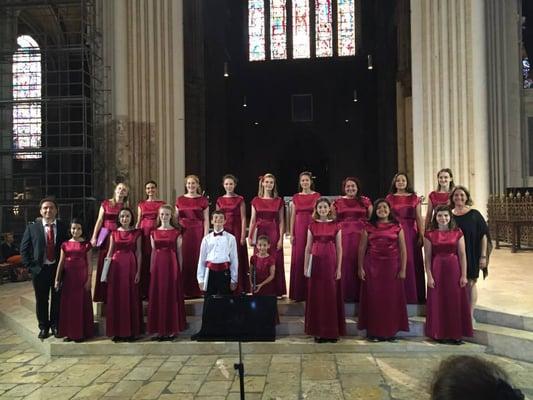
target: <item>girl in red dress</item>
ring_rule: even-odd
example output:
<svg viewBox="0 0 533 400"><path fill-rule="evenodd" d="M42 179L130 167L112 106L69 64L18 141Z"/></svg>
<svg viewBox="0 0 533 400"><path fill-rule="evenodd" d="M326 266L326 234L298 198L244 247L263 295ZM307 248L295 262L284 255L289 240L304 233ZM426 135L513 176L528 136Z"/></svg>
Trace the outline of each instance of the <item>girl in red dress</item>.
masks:
<svg viewBox="0 0 533 400"><path fill-rule="evenodd" d="M175 206L179 224L183 227L182 240L182 254L183 259L182 274L184 294L185 298L197 298L202 296L197 280L197 269L201 242L203 237L209 233L209 220L208 199L202 195L199 178L195 175L188 175L185 179L186 194L178 197Z"/></svg>
<svg viewBox="0 0 533 400"><path fill-rule="evenodd" d="M256 241L256 247L257 253L250 258L250 287L254 295L269 296L276 296L275 275L275 257L269 254L270 244L270 239L265 235L260 235ZM279 315L276 309L276 314L275 323L280 324Z"/></svg>
<svg viewBox="0 0 533 400"><path fill-rule="evenodd" d="M422 254L422 250L424 231L424 226L421 215L421 200L410 186L407 175L403 173L397 173L393 178L389 192L386 199L390 205L395 218L400 222L404 234L407 253L407 262L405 283L405 293L407 304L423 304L425 301L425 282L424 263Z"/></svg>
<svg viewBox="0 0 533 400"><path fill-rule="evenodd" d="M440 205L435 208L435 213L431 222L430 230L426 231L424 240L425 264L428 290L426 312L426 335L440 342L456 344L462 344L462 337L471 337L473 333L467 289L467 266L464 237L462 232L456 225L450 208L445 205Z"/></svg>
<svg viewBox="0 0 533 400"><path fill-rule="evenodd" d="M136 228L141 230L142 246L142 263L140 289L142 299L147 299L150 285L150 260L152 249L150 235L152 231L156 228L156 223L159 207L165 204L165 202L157 199L157 183L150 179L145 185L146 200L140 201L137 208L137 217Z"/></svg>
<svg viewBox="0 0 533 400"><path fill-rule="evenodd" d="M361 233L372 211L372 204L369 198L360 195L361 191L361 185L359 179L355 177L346 177L342 184L342 188L344 195L335 200L333 204L333 208L342 233L343 245L342 274L341 280L345 302L359 302L359 295L360 281L357 272L358 258L358 250Z"/></svg>
<svg viewBox="0 0 533 400"><path fill-rule="evenodd" d="M305 313L305 333L314 336L316 342L336 342L339 337L346 334L345 316L341 282L342 235L338 225L334 220L330 201L326 198L319 198L315 205L313 215L313 222L309 225L305 250L305 259L306 275L309 279Z"/></svg>
<svg viewBox="0 0 533 400"><path fill-rule="evenodd" d="M292 251L289 298L295 301L302 301L306 299L307 293L307 279L304 274L304 256L308 227L312 220L312 215L315 203L321 195L317 192L313 191L313 180L311 172L306 171L299 174L299 184L301 191L293 196L290 209L290 232Z"/></svg>
<svg viewBox="0 0 533 400"><path fill-rule="evenodd" d="M395 335L399 331L409 331L405 293L403 281L406 275L406 246L402 228L391 213L390 203L383 199L378 199L374 204L372 214L361 236L358 261L358 273L362 282L358 320L358 329L367 329L367 336L370 341L396 341Z"/></svg>
<svg viewBox="0 0 533 400"><path fill-rule="evenodd" d="M238 259L238 282L237 287L234 293L238 294L249 291L249 283L248 272L249 268L247 247L246 242L246 209L243 197L235 193L235 188L238 181L236 177L230 174L226 174L222 180L226 194L217 199L216 208L224 213L226 221L224 225L224 230L234 235L237 243Z"/></svg>
<svg viewBox="0 0 533 400"><path fill-rule="evenodd" d="M117 218L120 211L123 207L129 207L128 199L129 187L124 183L118 183L115 188L113 198L104 200L101 204L90 242L93 248L100 246L97 263L97 268L96 279L93 297L93 302L106 302L106 295L107 291L105 282L101 282L101 276L104 260L108 252L110 236L111 232L117 229ZM99 239L104 241L98 243Z"/></svg>
<svg viewBox="0 0 533 400"><path fill-rule="evenodd" d="M425 219L425 223L426 227L429 227L431 223L434 209L439 205L444 205L448 204L450 191L454 188L453 175L451 169L447 168L443 168L437 172L437 182L438 180L437 190L431 192L428 196L428 203L426 215Z"/></svg>
<svg viewBox="0 0 533 400"><path fill-rule="evenodd" d="M186 321L185 309L180 266L182 265L181 250L182 239L179 230L172 226L173 210L170 205L164 205L159 208L158 216L160 223L159 227L151 232L151 241L153 250L151 255L150 274L151 275L148 311L148 333L157 333L154 339L159 341L172 340L181 331L185 329Z"/></svg>
<svg viewBox="0 0 533 400"><path fill-rule="evenodd" d="M70 225L71 239L61 245L61 252L55 279L55 290L61 289L59 329L60 336L64 337L64 341L73 341L80 342L93 336L94 332L94 326L91 293L91 284L92 268L90 268L90 243L84 240L81 220L73 219Z"/></svg>
<svg viewBox="0 0 533 400"><path fill-rule="evenodd" d="M119 213L117 222L118 228L112 232L107 256L111 261L107 277L106 329L106 336L113 337L113 341L131 341L142 332L142 304L139 291L139 286L142 256L141 232L134 228L134 215L130 208L124 208Z"/></svg>
<svg viewBox="0 0 533 400"><path fill-rule="evenodd" d="M272 244L269 253L275 256L276 260L276 271L275 275L276 293L279 298L286 294L286 285L284 269L283 250L284 218L284 206L283 201L278 195L276 185L276 181L274 175L268 173L259 178L258 196L253 199L251 203L251 214L249 234L250 245L255 246L256 237L263 235L268 236Z"/></svg>

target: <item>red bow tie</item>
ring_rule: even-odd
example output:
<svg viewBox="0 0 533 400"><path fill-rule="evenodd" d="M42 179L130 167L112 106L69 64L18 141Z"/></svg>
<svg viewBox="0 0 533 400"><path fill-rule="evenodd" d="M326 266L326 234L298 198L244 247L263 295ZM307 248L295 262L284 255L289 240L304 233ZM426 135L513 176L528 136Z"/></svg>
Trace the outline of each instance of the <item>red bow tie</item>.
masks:
<svg viewBox="0 0 533 400"><path fill-rule="evenodd" d="M219 231L221 232L216 233L218 232L213 232L213 233L215 237L218 236L222 236L224 231Z"/></svg>

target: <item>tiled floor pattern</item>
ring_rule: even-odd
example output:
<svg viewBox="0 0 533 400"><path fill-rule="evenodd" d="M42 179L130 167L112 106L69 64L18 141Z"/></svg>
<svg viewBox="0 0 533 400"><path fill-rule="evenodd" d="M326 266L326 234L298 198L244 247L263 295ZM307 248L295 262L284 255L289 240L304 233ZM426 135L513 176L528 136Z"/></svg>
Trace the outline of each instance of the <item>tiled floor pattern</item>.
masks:
<svg viewBox="0 0 533 400"><path fill-rule="evenodd" d="M206 356L91 356L79 358L69 357L48 357L40 354L12 332L6 329L0 329L0 399L62 400L67 399L102 399L106 400L131 399L211 399L239 399L239 388L238 379L233 369L234 357L212 355ZM383 399L429 399L428 388L432 374L439 362L447 354L395 353L316 354L265 354L245 356L246 385L247 399L362 399L366 400ZM513 378L515 385L523 390L529 399L533 399L533 364L487 355L481 355L503 366Z"/></svg>

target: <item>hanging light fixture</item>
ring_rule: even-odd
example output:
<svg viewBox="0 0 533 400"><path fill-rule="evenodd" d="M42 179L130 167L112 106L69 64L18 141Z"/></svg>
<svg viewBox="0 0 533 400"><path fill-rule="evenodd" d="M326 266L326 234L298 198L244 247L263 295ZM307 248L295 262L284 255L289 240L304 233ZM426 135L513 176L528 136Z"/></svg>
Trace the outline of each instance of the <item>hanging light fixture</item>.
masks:
<svg viewBox="0 0 533 400"><path fill-rule="evenodd" d="M247 98L245 95L243 98L243 102L242 107L245 108L247 107Z"/></svg>
<svg viewBox="0 0 533 400"><path fill-rule="evenodd" d="M225 78L229 77L228 62L224 62L224 77L227 77Z"/></svg>
<svg viewBox="0 0 533 400"><path fill-rule="evenodd" d="M357 94L357 90L355 89L354 88L353 95L353 102L357 102L358 100Z"/></svg>
<svg viewBox="0 0 533 400"><path fill-rule="evenodd" d="M367 57L367 61L368 69L371 70L373 69L373 62L372 55L369 54Z"/></svg>

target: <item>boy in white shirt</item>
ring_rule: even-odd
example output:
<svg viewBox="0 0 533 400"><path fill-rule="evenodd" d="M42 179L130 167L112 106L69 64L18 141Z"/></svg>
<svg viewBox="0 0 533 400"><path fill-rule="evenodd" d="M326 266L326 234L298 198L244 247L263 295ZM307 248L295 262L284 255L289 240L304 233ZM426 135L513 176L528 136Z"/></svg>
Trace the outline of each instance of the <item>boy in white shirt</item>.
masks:
<svg viewBox="0 0 533 400"><path fill-rule="evenodd" d="M201 243L198 267L197 272L197 279L201 290L204 291L206 296L215 295L228 295L237 288L238 270L238 260L236 240L234 236L224 230L225 216L223 212L219 211L214 211L211 218L211 222L213 226L213 231L204 237Z"/></svg>

